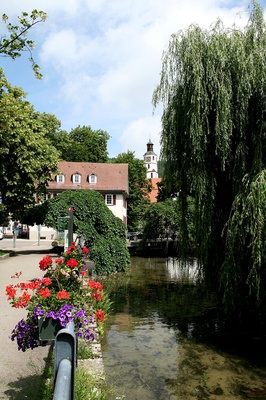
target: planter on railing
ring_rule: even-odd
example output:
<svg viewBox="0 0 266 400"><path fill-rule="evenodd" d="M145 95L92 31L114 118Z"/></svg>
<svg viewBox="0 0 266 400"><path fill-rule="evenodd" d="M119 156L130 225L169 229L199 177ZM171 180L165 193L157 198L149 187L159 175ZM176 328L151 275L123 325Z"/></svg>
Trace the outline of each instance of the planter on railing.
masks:
<svg viewBox="0 0 266 400"><path fill-rule="evenodd" d="M85 263L85 264L87 268L88 274L91 275L92 275L92 272L95 266L95 263L94 262L90 260L86 260Z"/></svg>
<svg viewBox="0 0 266 400"><path fill-rule="evenodd" d="M59 320L56 320L52 318L48 318L44 319L39 317L38 322L39 336L39 340L43 341L50 340L55 340L55 338L57 334L62 327Z"/></svg>

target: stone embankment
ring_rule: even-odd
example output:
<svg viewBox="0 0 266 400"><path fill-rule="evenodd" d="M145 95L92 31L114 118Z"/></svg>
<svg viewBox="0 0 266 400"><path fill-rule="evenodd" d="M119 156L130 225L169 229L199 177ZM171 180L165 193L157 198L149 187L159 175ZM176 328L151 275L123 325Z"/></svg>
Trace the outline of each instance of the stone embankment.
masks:
<svg viewBox="0 0 266 400"><path fill-rule="evenodd" d="M89 346L91 352L91 356L90 358L82 359L78 359L78 367L80 366L81 367L88 371L91 375L100 379L104 379L105 376L104 371L104 367L101 346L99 337L99 333L98 333L96 324L95 324L90 327L95 333L95 340L92 342L87 343L87 346Z"/></svg>

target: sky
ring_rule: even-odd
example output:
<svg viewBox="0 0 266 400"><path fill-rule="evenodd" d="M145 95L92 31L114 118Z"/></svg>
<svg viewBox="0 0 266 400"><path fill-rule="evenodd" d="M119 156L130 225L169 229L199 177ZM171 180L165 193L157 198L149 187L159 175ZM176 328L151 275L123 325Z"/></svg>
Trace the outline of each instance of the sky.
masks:
<svg viewBox="0 0 266 400"><path fill-rule="evenodd" d="M115 157L119 154L129 151L134 152L136 157L142 159L150 139L154 144L154 151L159 157L162 107L154 110L152 104L153 91L159 83L162 63L162 54L167 48L171 34L187 29L192 23L208 29L219 17L227 28L235 24L239 26L246 26L249 1L217 0L58 0L0 0L0 13L9 15L10 22L15 24L22 11L41 10L47 13L48 17L44 23L37 24L29 33L29 37L35 41L34 60L41 68L43 80L36 80L26 53L15 61L5 58L0 58L0 65L12 86L20 86L27 94L27 100L34 106L35 110L55 115L61 122L61 128L69 132L78 126L89 126L94 130L105 130L110 136L107 147L109 157ZM261 0L260 4L265 10L266 0ZM1 36L3 33L3 25L1 21Z"/></svg>

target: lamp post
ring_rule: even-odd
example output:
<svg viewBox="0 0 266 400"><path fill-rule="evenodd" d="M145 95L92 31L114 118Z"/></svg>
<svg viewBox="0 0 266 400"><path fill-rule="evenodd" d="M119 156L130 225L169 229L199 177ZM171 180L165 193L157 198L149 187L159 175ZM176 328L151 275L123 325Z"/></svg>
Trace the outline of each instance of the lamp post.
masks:
<svg viewBox="0 0 266 400"><path fill-rule="evenodd" d="M73 241L73 214L74 208L72 207L71 206L68 210L68 246L71 246Z"/></svg>

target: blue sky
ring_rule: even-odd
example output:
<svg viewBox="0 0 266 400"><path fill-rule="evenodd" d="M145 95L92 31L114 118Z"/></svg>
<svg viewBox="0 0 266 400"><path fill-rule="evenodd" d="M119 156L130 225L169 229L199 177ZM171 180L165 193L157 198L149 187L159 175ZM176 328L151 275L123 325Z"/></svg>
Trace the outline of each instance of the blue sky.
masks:
<svg viewBox="0 0 266 400"><path fill-rule="evenodd" d="M240 26L246 23L248 1L216 0L48 0L0 0L0 14L6 13L14 24L20 12L35 9L45 11L48 15L47 21L36 26L29 35L35 42L34 59L40 66L44 78L40 81L35 78L26 53L18 61L0 58L0 65L3 69L7 78L12 85L20 86L27 94L27 98L34 106L37 111L54 114L61 122L61 128L69 131L79 125L89 125L94 129L106 130L112 138L108 142L108 152L110 157L114 157L123 152L134 151L136 156L142 159L149 138L153 141L155 152L160 155L161 108L157 109L153 115L152 100L152 93L160 78L162 52L166 49L171 34L194 23L207 29L219 16L227 27L235 23ZM259 3L265 8L265 0Z"/></svg>

